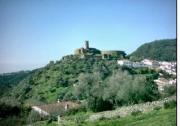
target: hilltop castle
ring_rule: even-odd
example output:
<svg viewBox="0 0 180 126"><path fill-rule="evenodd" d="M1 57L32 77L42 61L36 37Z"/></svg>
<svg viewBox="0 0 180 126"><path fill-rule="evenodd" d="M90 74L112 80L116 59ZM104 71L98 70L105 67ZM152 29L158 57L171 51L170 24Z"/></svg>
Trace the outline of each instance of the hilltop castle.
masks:
<svg viewBox="0 0 180 126"><path fill-rule="evenodd" d="M126 54L124 51L115 50L101 51L95 48L90 48L89 45L89 41L85 41L85 47L79 48L75 50L75 55L79 56L81 58L87 58L94 57L102 59L124 59Z"/></svg>

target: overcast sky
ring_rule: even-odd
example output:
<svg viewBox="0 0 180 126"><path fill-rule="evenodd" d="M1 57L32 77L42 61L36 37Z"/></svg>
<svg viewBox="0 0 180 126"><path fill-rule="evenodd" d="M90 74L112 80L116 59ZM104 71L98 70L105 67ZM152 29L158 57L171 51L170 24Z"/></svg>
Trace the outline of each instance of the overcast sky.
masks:
<svg viewBox="0 0 180 126"><path fill-rule="evenodd" d="M128 54L136 50L143 43L159 39L176 38L176 0L0 0L0 73L32 69L44 66L51 60L60 60L63 55L73 54L74 49L83 46L85 40L90 40L90 46L103 50L123 50Z"/></svg>

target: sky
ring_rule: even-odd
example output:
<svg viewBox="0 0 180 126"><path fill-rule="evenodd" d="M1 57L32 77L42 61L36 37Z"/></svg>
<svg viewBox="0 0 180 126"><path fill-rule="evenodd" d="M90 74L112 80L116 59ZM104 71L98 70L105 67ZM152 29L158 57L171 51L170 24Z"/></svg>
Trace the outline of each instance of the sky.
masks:
<svg viewBox="0 0 180 126"><path fill-rule="evenodd" d="M94 47L101 50L122 50L129 54L136 50L141 44L155 40L170 38L176 38L176 0L0 0L0 73L20 71L21 70L30 70L44 66L50 62L48 61L54 61L59 60L66 55L73 54L75 48L83 47L85 39L90 41L90 47Z"/></svg>

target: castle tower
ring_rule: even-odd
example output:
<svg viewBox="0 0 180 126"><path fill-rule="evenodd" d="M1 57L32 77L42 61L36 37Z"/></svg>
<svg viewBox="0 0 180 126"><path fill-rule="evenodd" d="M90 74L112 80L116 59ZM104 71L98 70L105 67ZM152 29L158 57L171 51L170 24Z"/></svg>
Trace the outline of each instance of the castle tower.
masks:
<svg viewBox="0 0 180 126"><path fill-rule="evenodd" d="M85 41L85 49L89 49L89 41Z"/></svg>

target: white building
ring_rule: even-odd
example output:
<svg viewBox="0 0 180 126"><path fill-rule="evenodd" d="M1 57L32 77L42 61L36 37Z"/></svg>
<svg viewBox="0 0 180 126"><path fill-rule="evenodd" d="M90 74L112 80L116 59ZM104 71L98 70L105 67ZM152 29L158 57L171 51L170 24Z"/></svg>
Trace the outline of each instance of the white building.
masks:
<svg viewBox="0 0 180 126"><path fill-rule="evenodd" d="M158 65L160 65L158 61L146 59L142 60L141 62L149 67L151 67L156 68L160 66Z"/></svg>
<svg viewBox="0 0 180 126"><path fill-rule="evenodd" d="M176 62L169 62L163 61L161 62L153 60L145 59L140 62L134 62L127 60L118 60L117 63L122 66L132 67L137 68L145 67L152 68L157 68L162 70L168 73L168 74L175 75L176 75Z"/></svg>
<svg viewBox="0 0 180 126"><path fill-rule="evenodd" d="M143 63L147 65L152 66L153 65L153 61L148 59L145 59L141 61Z"/></svg>
<svg viewBox="0 0 180 126"><path fill-rule="evenodd" d="M171 85L175 85L176 83L176 79L174 80L168 80L164 78L161 77L153 81L158 85L158 89L162 91L163 89L164 91L164 86Z"/></svg>
<svg viewBox="0 0 180 126"><path fill-rule="evenodd" d="M168 85L169 81L167 79L163 78L159 78L153 81L158 85L158 89L161 91L164 90L164 86Z"/></svg>
<svg viewBox="0 0 180 126"><path fill-rule="evenodd" d="M171 84L172 85L177 83L177 82L176 78L175 80L169 80L169 84Z"/></svg>
<svg viewBox="0 0 180 126"><path fill-rule="evenodd" d="M168 62L162 61L164 62L159 62L160 66L159 68L164 71L170 74L175 75L176 75L176 62Z"/></svg>
<svg viewBox="0 0 180 126"><path fill-rule="evenodd" d="M148 66L141 62L134 62L127 60L118 60L117 63L122 66L133 67L135 68L148 67Z"/></svg>
<svg viewBox="0 0 180 126"><path fill-rule="evenodd" d="M117 63L122 66L125 66L132 67L132 62L128 60L118 60Z"/></svg>

